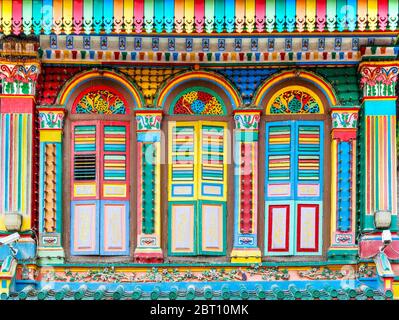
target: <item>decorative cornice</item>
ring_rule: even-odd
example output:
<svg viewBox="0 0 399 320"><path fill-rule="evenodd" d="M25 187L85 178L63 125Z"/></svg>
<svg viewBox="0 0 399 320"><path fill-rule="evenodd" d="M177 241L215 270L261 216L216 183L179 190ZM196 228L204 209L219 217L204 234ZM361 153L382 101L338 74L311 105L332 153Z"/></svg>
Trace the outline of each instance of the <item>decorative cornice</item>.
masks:
<svg viewBox="0 0 399 320"><path fill-rule="evenodd" d="M39 122L39 129L42 130L61 130L63 129L64 119L66 112L67 111L63 108L57 107L53 108L45 107L39 107L41 108L37 108L38 112Z"/></svg>
<svg viewBox="0 0 399 320"><path fill-rule="evenodd" d="M343 109L345 108L335 108L331 111L332 125L332 129L356 129L357 127L358 114L359 108Z"/></svg>
<svg viewBox="0 0 399 320"><path fill-rule="evenodd" d="M143 131L159 131L161 127L162 116L163 112L161 111L156 111L152 110L150 111L136 111L135 113L137 124L137 130L138 132Z"/></svg>
<svg viewBox="0 0 399 320"><path fill-rule="evenodd" d="M259 124L261 112L261 110L246 109L242 109L240 110L235 110L234 113L235 128L241 130L258 130L259 128Z"/></svg>
<svg viewBox="0 0 399 320"><path fill-rule="evenodd" d="M361 76L360 86L363 90L363 97L382 97L389 97L396 96L396 86L399 69L399 64L396 62L378 62L374 63L364 63L359 66Z"/></svg>
<svg viewBox="0 0 399 320"><path fill-rule="evenodd" d="M306 7L303 1L274 0L259 2L241 0L225 1L211 1L208 6L194 4L194 1L149 1L135 0L122 2L113 0L69 1L63 0L54 2L19 0L21 1L10 1L0 0L1 7L9 6L7 10L3 12L0 28L5 35L22 33L29 34L64 34L137 33L224 33L300 32L338 32L349 31L394 32L398 30L398 8L393 5L388 7L388 3L379 3L377 8L376 2L354 1L353 7L345 2L325 0L323 6L314 2L306 2ZM25 12L31 12L29 17Z"/></svg>

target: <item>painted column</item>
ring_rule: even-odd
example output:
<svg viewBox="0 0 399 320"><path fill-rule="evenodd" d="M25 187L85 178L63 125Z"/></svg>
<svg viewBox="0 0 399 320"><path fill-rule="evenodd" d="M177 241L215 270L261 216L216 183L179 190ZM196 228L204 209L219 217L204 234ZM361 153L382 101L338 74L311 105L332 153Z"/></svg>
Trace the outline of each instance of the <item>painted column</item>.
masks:
<svg viewBox="0 0 399 320"><path fill-rule="evenodd" d="M363 99L361 107L361 113L359 151L359 180L360 184L358 210L361 236L359 245L361 258L371 257L377 253L382 245L381 236L381 231L376 228L374 221L375 213L379 211L387 212L391 220L390 228L393 241L384 251L389 259L399 259L399 242L397 220L397 163L396 140L396 88L399 65L398 61L373 61L371 62L362 62L359 67L361 75L361 87L363 91Z"/></svg>
<svg viewBox="0 0 399 320"><path fill-rule="evenodd" d="M27 57L28 62L22 63L11 47L7 43L3 43L3 47L7 47L14 61L0 60L0 75L2 90L0 97L0 238L16 231L20 232L21 238L16 246L18 250L17 260L25 260L34 259L36 251L36 246L33 236L37 221L37 210L36 183L37 173L35 133L35 84L40 71L40 66L33 58L30 63ZM9 253L7 246L0 246L0 261L4 259ZM34 53L24 47L29 44L20 47L20 51L25 51L26 56Z"/></svg>
<svg viewBox="0 0 399 320"><path fill-rule="evenodd" d="M258 143L259 125L261 110L237 110L234 114L235 127L234 134L234 177L235 181L234 214L234 244L231 256L231 262L236 263L261 263L261 252L258 247L257 238L258 199Z"/></svg>
<svg viewBox="0 0 399 320"><path fill-rule="evenodd" d="M137 131L137 247L133 256L137 262L148 263L158 263L163 262L163 253L161 247L161 205L160 201L161 193L161 177L160 173L161 159L161 130L162 111L136 111Z"/></svg>
<svg viewBox="0 0 399 320"><path fill-rule="evenodd" d="M39 162L40 166L39 177L39 237L38 258L42 264L62 264L64 261L64 251L62 245L62 173L63 164L62 145L62 140L65 109L61 107L53 106L49 107L37 107L39 119L40 141Z"/></svg>
<svg viewBox="0 0 399 320"><path fill-rule="evenodd" d="M358 113L359 107L332 106L331 111L332 124L331 141L331 245L328 252L328 256L330 260L342 260L355 259L357 255L356 234L356 163L356 145L357 133Z"/></svg>

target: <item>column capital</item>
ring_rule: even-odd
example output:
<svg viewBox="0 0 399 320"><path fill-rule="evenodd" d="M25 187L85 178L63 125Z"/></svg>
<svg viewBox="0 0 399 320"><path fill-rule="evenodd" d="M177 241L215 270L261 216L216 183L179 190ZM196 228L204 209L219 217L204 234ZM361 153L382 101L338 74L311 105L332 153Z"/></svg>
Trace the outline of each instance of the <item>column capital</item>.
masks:
<svg viewBox="0 0 399 320"><path fill-rule="evenodd" d="M374 97L395 97L397 93L395 92L398 74L399 72L399 62L395 61L366 61L359 64L359 71L361 75L360 86L363 91L363 98Z"/></svg>
<svg viewBox="0 0 399 320"><path fill-rule="evenodd" d="M359 106L343 107L345 106L331 106L332 131L332 139L338 139L343 141L347 141L356 139L356 135L358 122L358 118Z"/></svg>
<svg viewBox="0 0 399 320"><path fill-rule="evenodd" d="M36 82L40 73L40 65L36 60L28 61L12 61L0 58L0 77L2 84L2 93L5 94L31 95L35 95L35 88Z"/></svg>
<svg viewBox="0 0 399 320"><path fill-rule="evenodd" d="M156 131L160 130L163 113L163 111L161 110L137 110L136 112L135 110L135 115L137 123L137 130L138 132L143 131Z"/></svg>
<svg viewBox="0 0 399 320"><path fill-rule="evenodd" d="M44 107L38 107L36 108L38 112L39 122L39 130L62 130L63 128L65 115L67 112L65 108L61 106L48 106Z"/></svg>
<svg viewBox="0 0 399 320"><path fill-rule="evenodd" d="M262 111L261 110L253 109L240 109L238 110L234 110L233 114L234 116L235 125L235 129L242 130L258 130L259 128L260 116Z"/></svg>

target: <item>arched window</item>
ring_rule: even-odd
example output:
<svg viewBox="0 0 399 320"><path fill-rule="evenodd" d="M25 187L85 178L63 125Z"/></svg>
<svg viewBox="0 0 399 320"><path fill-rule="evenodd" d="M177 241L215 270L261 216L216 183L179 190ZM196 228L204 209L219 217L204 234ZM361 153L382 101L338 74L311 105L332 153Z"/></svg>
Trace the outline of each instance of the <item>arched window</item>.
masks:
<svg viewBox="0 0 399 320"><path fill-rule="evenodd" d="M227 223L228 139L229 125L225 102L217 92L205 86L188 86L175 95L170 104L168 121L168 252L169 256L226 255L227 241L226 227ZM212 115L212 121L208 117Z"/></svg>
<svg viewBox="0 0 399 320"><path fill-rule="evenodd" d="M316 92L304 83L303 85L292 84L292 80L273 92L264 100L266 105L265 128L265 251L265 256L304 255L322 255L322 245L324 201L324 182L326 169L324 157L327 147L325 141L326 130L325 111L326 104Z"/></svg>
<svg viewBox="0 0 399 320"><path fill-rule="evenodd" d="M130 188L131 172L131 105L126 98L127 94L112 82L93 80L91 83L77 87L70 97L67 103L70 113L65 129L68 138L65 147L65 153L69 162L67 170L69 185L68 203L70 222L70 256L128 256L130 252L130 224L131 192Z"/></svg>

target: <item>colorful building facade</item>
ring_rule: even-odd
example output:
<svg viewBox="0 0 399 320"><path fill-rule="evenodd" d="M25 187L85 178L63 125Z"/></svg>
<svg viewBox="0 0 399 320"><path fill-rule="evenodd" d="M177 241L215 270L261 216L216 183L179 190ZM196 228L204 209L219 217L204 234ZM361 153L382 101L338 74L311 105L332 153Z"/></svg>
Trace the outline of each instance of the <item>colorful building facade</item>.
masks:
<svg viewBox="0 0 399 320"><path fill-rule="evenodd" d="M397 210L397 124L399 52L399 0L245 0L156 0L152 1L136 0L1 0L0 5L1 52L0 139L0 241L17 231L20 235L13 254L7 245L0 246L0 291L2 299L399 299L399 244Z"/></svg>

